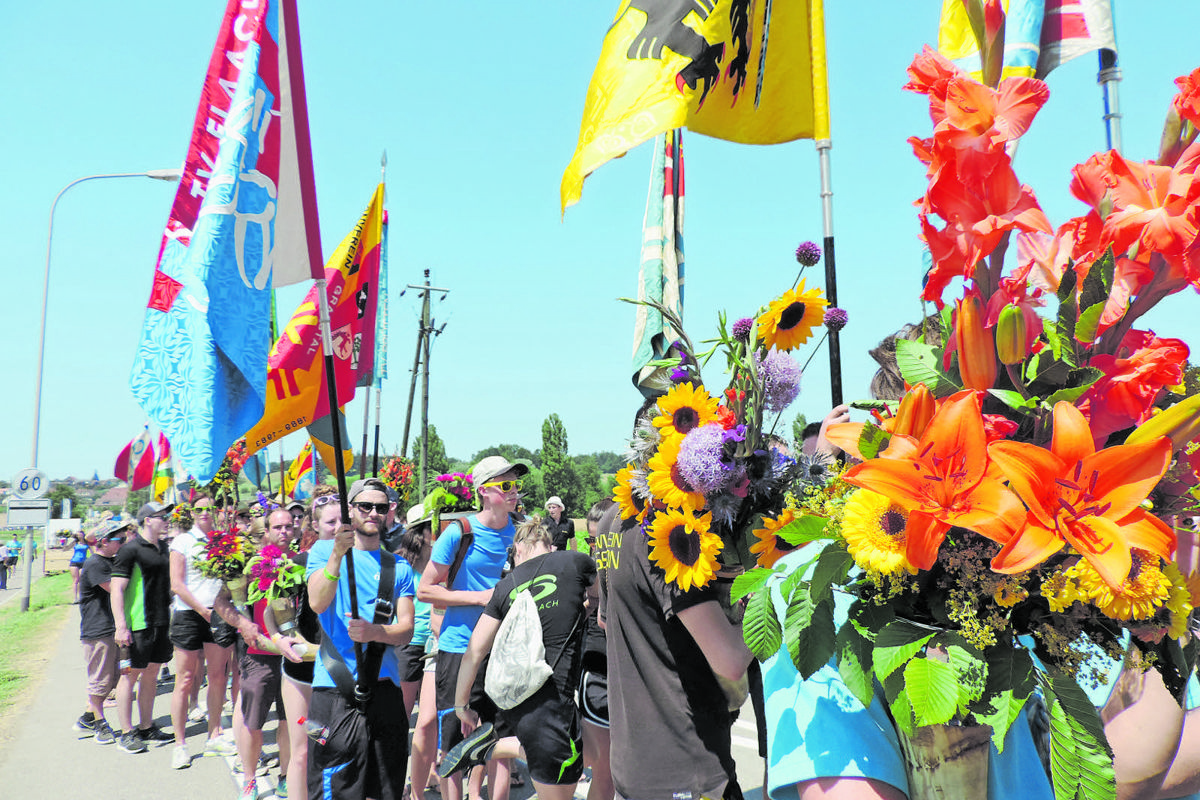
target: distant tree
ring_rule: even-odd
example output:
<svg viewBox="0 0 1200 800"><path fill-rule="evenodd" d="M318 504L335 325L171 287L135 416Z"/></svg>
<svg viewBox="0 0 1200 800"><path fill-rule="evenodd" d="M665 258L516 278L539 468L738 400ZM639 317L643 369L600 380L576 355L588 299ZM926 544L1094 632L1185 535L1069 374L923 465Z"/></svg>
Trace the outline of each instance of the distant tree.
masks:
<svg viewBox="0 0 1200 800"><path fill-rule="evenodd" d="M147 487L138 490L130 491L126 501L125 508L129 513L136 514L140 507L150 501L150 489Z"/></svg>
<svg viewBox="0 0 1200 800"><path fill-rule="evenodd" d="M526 448L515 444L499 444L480 450L471 459L471 464L474 465L487 456L500 455L510 462L520 459L527 460L536 465L533 452Z"/></svg>
<svg viewBox="0 0 1200 800"><path fill-rule="evenodd" d="M573 516L585 516L593 504L603 496L603 487L601 471L594 456L589 455L575 458L576 471L583 493L582 501L577 513L573 513Z"/></svg>
<svg viewBox="0 0 1200 800"><path fill-rule="evenodd" d="M793 452L797 453L802 451L803 439L803 431L807 424L806 416L802 413L798 413L793 423L792 428Z"/></svg>
<svg viewBox="0 0 1200 800"><path fill-rule="evenodd" d="M547 494L559 496L563 501L566 513L572 516L581 516L585 498L583 486L579 479L574 463L568 456L567 432L561 418L553 412L544 422L542 428L542 456L541 469Z"/></svg>
<svg viewBox="0 0 1200 800"><path fill-rule="evenodd" d="M51 502L51 518L56 519L62 519L62 513L63 499L71 500L71 517L83 519L83 513L74 488L66 483L58 482L53 485L49 493L49 498Z"/></svg>
<svg viewBox="0 0 1200 800"><path fill-rule="evenodd" d="M617 453L609 451L603 451L592 454L601 473L606 474L614 474L626 465L625 457Z"/></svg>
<svg viewBox="0 0 1200 800"><path fill-rule="evenodd" d="M545 516L544 506L545 501L548 497L545 486L542 471L535 466L522 480L521 492L523 505L527 514L531 515L536 514Z"/></svg>
<svg viewBox="0 0 1200 800"><path fill-rule="evenodd" d="M450 471L450 460L447 455L444 443L438 434L435 425L431 424L428 427L428 435L426 447L426 492L430 487L430 478ZM415 464L419 464L421 446L420 437L416 436L413 441L410 451Z"/></svg>

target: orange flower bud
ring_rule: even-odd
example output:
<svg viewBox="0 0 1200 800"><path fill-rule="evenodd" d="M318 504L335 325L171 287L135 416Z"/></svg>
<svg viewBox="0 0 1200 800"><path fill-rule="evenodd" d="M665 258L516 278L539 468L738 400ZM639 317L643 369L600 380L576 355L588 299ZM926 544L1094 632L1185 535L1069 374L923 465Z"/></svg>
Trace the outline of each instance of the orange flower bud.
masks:
<svg viewBox="0 0 1200 800"><path fill-rule="evenodd" d="M957 303L955 335L960 374L964 387L979 391L985 391L993 387L997 372L995 349L993 338L984 326L982 302L976 293L970 293Z"/></svg>
<svg viewBox="0 0 1200 800"><path fill-rule="evenodd" d="M995 335L996 353L1001 363L1007 365L1014 365L1022 363L1028 354L1026 350L1026 324L1025 315L1019 307L1010 304L1001 309L995 328Z"/></svg>
<svg viewBox="0 0 1200 800"><path fill-rule="evenodd" d="M892 434L911 436L919 439L937 409L936 402L923 382L910 389L905 395L901 401L891 428Z"/></svg>

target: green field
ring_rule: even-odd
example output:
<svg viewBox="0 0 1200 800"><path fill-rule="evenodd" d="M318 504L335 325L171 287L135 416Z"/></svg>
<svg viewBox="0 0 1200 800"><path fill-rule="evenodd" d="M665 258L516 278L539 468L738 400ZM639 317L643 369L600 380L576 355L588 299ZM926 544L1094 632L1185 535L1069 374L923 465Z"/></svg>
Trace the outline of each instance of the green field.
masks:
<svg viewBox="0 0 1200 800"><path fill-rule="evenodd" d="M0 709L10 707L31 678L33 667L44 654L44 646L69 613L72 578L68 572L41 578L33 584L29 612L21 612L21 599L12 599L0 609Z"/></svg>

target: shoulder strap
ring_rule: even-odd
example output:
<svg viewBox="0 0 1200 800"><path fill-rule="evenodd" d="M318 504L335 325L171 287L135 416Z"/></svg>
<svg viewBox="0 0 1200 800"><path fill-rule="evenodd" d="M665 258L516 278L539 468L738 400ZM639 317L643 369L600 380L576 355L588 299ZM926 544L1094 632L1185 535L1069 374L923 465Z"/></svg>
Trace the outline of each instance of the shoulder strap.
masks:
<svg viewBox="0 0 1200 800"><path fill-rule="evenodd" d="M462 533L459 545L449 571L445 586L450 589L460 569L465 558L473 543L473 531L468 517L464 517L458 520Z"/></svg>
<svg viewBox="0 0 1200 800"><path fill-rule="evenodd" d="M380 571L373 623L379 625L389 624L394 616L395 608L394 602L396 557L385 550L380 550ZM356 692L359 697L369 698L377 681L384 651L386 646L379 642L371 642L366 647L360 667Z"/></svg>
<svg viewBox="0 0 1200 800"><path fill-rule="evenodd" d="M319 652L323 665L333 681L336 687L346 700L353 702L355 698L355 682L341 654L332 646L331 637L323 634Z"/></svg>

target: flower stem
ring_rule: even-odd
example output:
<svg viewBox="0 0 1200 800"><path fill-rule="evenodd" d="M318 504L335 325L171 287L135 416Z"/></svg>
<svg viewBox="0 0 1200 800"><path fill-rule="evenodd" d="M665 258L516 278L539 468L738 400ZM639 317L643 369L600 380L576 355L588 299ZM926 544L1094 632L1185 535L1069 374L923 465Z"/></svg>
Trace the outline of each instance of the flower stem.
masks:
<svg viewBox="0 0 1200 800"><path fill-rule="evenodd" d="M818 351L821 345L825 341L828 336L828 329L826 328L821 338L814 346L812 351L802 366L801 373L805 371Z"/></svg>

